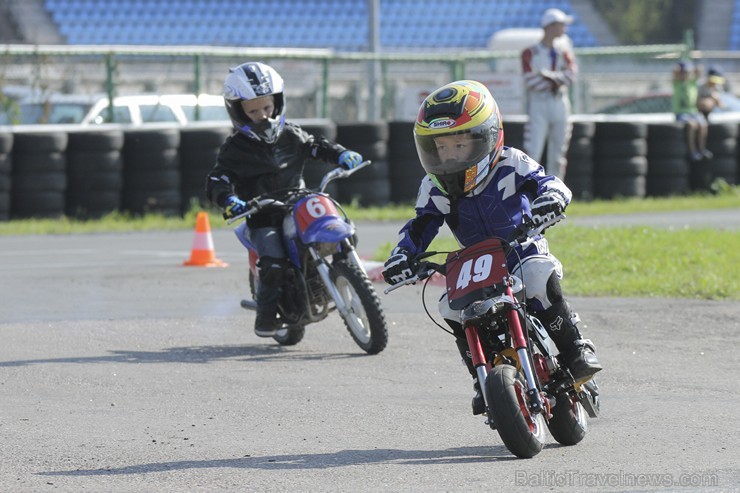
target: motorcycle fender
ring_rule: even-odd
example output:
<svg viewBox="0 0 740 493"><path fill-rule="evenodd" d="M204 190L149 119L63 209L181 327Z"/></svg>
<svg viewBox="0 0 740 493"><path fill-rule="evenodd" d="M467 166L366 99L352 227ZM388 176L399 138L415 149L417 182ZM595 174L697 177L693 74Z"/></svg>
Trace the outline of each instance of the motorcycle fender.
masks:
<svg viewBox="0 0 740 493"><path fill-rule="evenodd" d="M251 252L254 251L256 252L256 247L251 241L249 237L249 229L247 226L246 222L243 222L233 230L234 231L241 244Z"/></svg>
<svg viewBox="0 0 740 493"><path fill-rule="evenodd" d="M337 243L347 238L351 237L354 233L354 227L338 217L326 216L313 221L304 231L299 230L300 239L305 243L314 243L318 242L325 243Z"/></svg>
<svg viewBox="0 0 740 493"><path fill-rule="evenodd" d="M255 245L251 241L249 237L249 229L246 224L246 222L242 222L238 227L234 228L234 231L241 244L248 250L249 256L249 266L251 271L257 279L259 276L257 265L259 258Z"/></svg>

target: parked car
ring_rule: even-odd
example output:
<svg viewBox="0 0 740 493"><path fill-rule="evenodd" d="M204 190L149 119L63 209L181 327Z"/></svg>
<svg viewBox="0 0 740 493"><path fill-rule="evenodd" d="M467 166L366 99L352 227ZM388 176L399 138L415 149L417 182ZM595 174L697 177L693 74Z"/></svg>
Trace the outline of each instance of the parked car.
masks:
<svg viewBox="0 0 740 493"><path fill-rule="evenodd" d="M6 117L7 123L30 124L71 124L90 125L106 123L115 123L139 125L150 123L168 122L182 124L198 120L209 121L228 120L222 96L206 95L195 96L191 94L173 95L141 95L121 96L114 98L112 119L109 110L109 98L105 95L76 95L54 94L52 95L27 97L18 102L18 114Z"/></svg>
<svg viewBox="0 0 740 493"><path fill-rule="evenodd" d="M658 93L652 93L636 97L626 98L608 106L602 108L594 113L605 114L643 114L664 113L673 114L672 101L672 93L668 92L662 92ZM740 98L737 97L730 93L722 93L721 97L724 107L715 109L716 114L729 113L740 113Z"/></svg>

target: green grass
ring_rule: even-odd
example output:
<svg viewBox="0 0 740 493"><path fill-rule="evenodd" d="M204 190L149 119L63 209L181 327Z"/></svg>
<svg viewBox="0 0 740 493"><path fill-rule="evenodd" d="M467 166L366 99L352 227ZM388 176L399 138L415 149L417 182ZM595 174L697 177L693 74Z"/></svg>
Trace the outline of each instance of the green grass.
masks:
<svg viewBox="0 0 740 493"><path fill-rule="evenodd" d="M661 198L635 198L608 200L580 201L576 200L572 202L567 211L569 217L617 214L627 214L645 212L657 212L687 210L701 210L735 208L740 208L740 186L726 188L719 194L699 194L688 196ZM408 219L414 215L413 204L406 205L396 205L380 208L361 208L355 205L344 206L350 217L356 220L399 220Z"/></svg>
<svg viewBox="0 0 740 493"><path fill-rule="evenodd" d="M122 213L112 213L98 219L84 220L68 218L11 220L0 222L0 235L31 234L69 234L76 233L190 229L194 227L196 214L200 209L194 204L183 217L169 217L153 214L142 216L134 216ZM731 187L726 185L719 188L715 194L700 194L682 197L660 198L637 198L613 200L583 201L574 201L568 208L567 212L569 217L663 211L692 210L703 210L727 208L740 208L740 186ZM371 220L406 220L414 215L413 203L401 205L391 205L383 207L361 207L356 204L343 205L350 218L356 221ZM219 212L209 208L211 228L226 226Z"/></svg>
<svg viewBox="0 0 740 493"><path fill-rule="evenodd" d="M691 229L672 230L642 227L594 228L574 226L565 222L546 232L552 251L563 262L565 270L564 288L569 295L588 296L635 296L692 298L726 300L740 300L740 232ZM15 220L0 222L0 235L39 234L73 234L77 233L193 229L198 208L194 207L183 217L167 217L153 214L139 217L114 212L100 219L86 221L67 218ZM632 199L573 203L567 210L569 217L609 214L622 214L659 211L704 210L727 208L740 208L740 187L724 187L715 194L668 198ZM362 208L352 204L344 208L353 220L405 220L413 216L413 205ZM452 238L438 238L429 249L443 251L458 249ZM209 210L212 229L226 226L218 211ZM393 246L387 243L375 252L374 259L384 260Z"/></svg>
<svg viewBox="0 0 740 493"><path fill-rule="evenodd" d="M595 228L570 225L564 222L546 232L551 251L564 265L563 289L568 295L605 297L609 296L630 297L668 297L725 300L740 300L740 231L720 231L709 229L684 229L676 230L641 227ZM436 238L428 251L451 251L459 248L452 237ZM375 255L378 260L386 258L392 246L386 243ZM441 262L443 256L434 259Z"/></svg>

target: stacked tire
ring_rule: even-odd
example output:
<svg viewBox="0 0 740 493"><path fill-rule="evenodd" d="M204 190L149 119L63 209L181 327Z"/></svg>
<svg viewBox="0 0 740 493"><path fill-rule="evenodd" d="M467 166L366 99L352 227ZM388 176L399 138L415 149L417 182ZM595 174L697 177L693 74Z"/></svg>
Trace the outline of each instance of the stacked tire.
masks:
<svg viewBox="0 0 740 493"><path fill-rule="evenodd" d="M643 123L614 121L608 122L596 122L595 134L594 161L594 192L596 197L607 199L619 197L646 197L647 155L647 124Z"/></svg>
<svg viewBox="0 0 740 493"><path fill-rule="evenodd" d="M690 167L687 158L688 151L683 123L674 122L670 123L648 124L648 149L647 196L660 196L681 195L689 191L689 183Z"/></svg>
<svg viewBox="0 0 740 493"><path fill-rule="evenodd" d="M593 175L594 171L594 146L595 122L573 122L572 133L568 149L566 154L567 160L567 164L565 176L565 182L572 192L574 198L585 200L593 199L594 193Z"/></svg>
<svg viewBox="0 0 740 493"><path fill-rule="evenodd" d="M425 174L418 157L413 136L414 121L391 121L388 125L389 130L388 143L388 158L389 169L388 173L390 190L390 200L398 204L413 203L416 199L420 183Z"/></svg>
<svg viewBox="0 0 740 493"><path fill-rule="evenodd" d="M308 159L305 163L304 168L304 180L308 188L315 189L319 186L322 178L327 172L338 166L335 164L312 159ZM326 119L319 119L304 123L299 124L303 130L312 135L317 139L323 137L332 142L336 141L337 135L337 126L333 121ZM328 185L325 191L338 200L338 187L340 186L336 180Z"/></svg>
<svg viewBox="0 0 740 493"><path fill-rule="evenodd" d="M175 216L181 213L181 203L179 160L180 133L178 129L167 128L154 130L126 130L124 136L124 159L122 205L125 210L136 215L151 213L157 213L169 216Z"/></svg>
<svg viewBox="0 0 740 493"><path fill-rule="evenodd" d="M361 154L365 160L372 160L372 165L365 168L338 184L338 195L340 202L349 203L356 201L362 206L384 205L388 203L390 199L389 166L387 158L388 124L384 122L366 122L352 124L338 125L337 130L337 142L347 148Z"/></svg>
<svg viewBox="0 0 740 493"><path fill-rule="evenodd" d="M525 151L524 146L524 133L526 125L526 122L520 121L503 121L504 137L504 146L513 147L520 150Z"/></svg>
<svg viewBox="0 0 740 493"><path fill-rule="evenodd" d="M215 127L191 127L183 128L180 133L180 145L179 149L181 185L181 202L185 212L191 206L202 208L207 206L208 202L205 192L207 174L211 171L215 164L219 149L231 132L231 127L225 126Z"/></svg>
<svg viewBox="0 0 740 493"><path fill-rule="evenodd" d="M14 135L12 157L13 162L11 184L11 217L17 218L60 217L65 213L65 197L67 182L65 152L68 140L66 132L48 131L20 132Z"/></svg>
<svg viewBox="0 0 740 493"><path fill-rule="evenodd" d="M83 218L98 218L121 208L121 194L123 187L123 159L122 154L124 135L122 130L110 130L96 131L72 132L68 134L67 159L67 173L66 212L68 216Z"/></svg>
<svg viewBox="0 0 740 493"><path fill-rule="evenodd" d="M0 133L0 220L7 220L10 218L11 196L12 149L13 141L13 133Z"/></svg>
<svg viewBox="0 0 740 493"><path fill-rule="evenodd" d="M738 148L737 144L738 132L738 123L711 123L708 128L707 147L713 154L713 158L707 162L695 163L693 176L697 177L702 188L709 188L714 180L720 178L731 184L738 184ZM707 171L702 172L703 168Z"/></svg>

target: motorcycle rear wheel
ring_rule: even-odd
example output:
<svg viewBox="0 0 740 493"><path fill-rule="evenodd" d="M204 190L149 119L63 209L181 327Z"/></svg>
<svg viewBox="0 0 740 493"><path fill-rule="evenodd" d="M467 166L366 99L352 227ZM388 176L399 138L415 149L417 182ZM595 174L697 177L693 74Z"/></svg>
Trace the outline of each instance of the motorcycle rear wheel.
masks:
<svg viewBox="0 0 740 493"><path fill-rule="evenodd" d="M277 331L277 334L273 336L273 339L283 346L290 346L295 345L302 341L305 334L305 326L299 325L287 326Z"/></svg>
<svg viewBox="0 0 740 493"><path fill-rule="evenodd" d="M369 279L357 266L345 260L333 262L332 275L334 283L350 313L344 319L345 325L356 344L369 354L378 354L386 347L388 336L386 321L379 300Z"/></svg>
<svg viewBox="0 0 740 493"><path fill-rule="evenodd" d="M550 433L557 442L563 445L574 445L583 440L588 428L588 418L586 412L581 403L576 400L574 401L567 393L563 392L557 396L555 405L552 410L552 417L547 424Z"/></svg>
<svg viewBox="0 0 740 493"><path fill-rule="evenodd" d="M506 364L501 364L493 367L486 379L486 387L491 405L488 410L489 416L493 416L497 430L505 446L516 456L520 458L531 458L538 454L542 449L544 445L546 427L544 417L540 414L530 415L526 400L527 385L521 373L513 366Z"/></svg>

